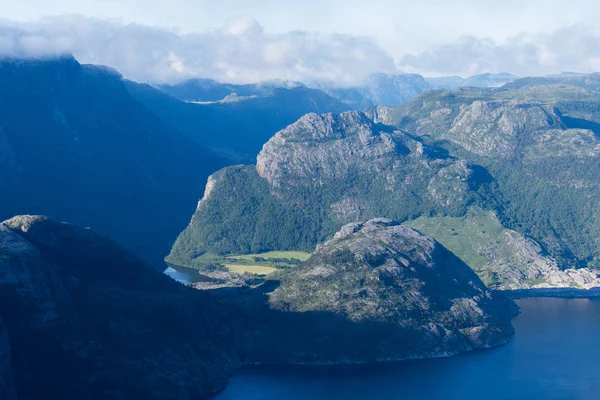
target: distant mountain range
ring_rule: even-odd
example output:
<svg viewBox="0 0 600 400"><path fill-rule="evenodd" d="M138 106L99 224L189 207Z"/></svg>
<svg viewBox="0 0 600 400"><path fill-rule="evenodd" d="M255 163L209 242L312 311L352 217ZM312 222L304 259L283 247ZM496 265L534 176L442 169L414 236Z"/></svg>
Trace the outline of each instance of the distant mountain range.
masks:
<svg viewBox="0 0 600 400"><path fill-rule="evenodd" d="M235 93L238 97L250 97L254 96L263 97L272 95L278 89L282 88L293 89L306 86L300 82L288 81L268 81L252 84L235 84L223 83L210 79L191 79L174 85L161 84L156 86L156 88L175 98L183 101L206 102L218 102Z"/></svg>
<svg viewBox="0 0 600 400"><path fill-rule="evenodd" d="M375 105L381 105L394 106L402 104L419 94L430 89L440 88L453 89L460 86L487 87L498 87L518 79L518 77L507 73L494 74L488 73L465 78L455 76L451 77L425 78L418 74L390 74L376 73L368 76L362 85L351 87L338 87L335 82L314 82L308 86L322 91L353 109L362 110ZM175 85L157 85L156 88L182 101L211 102L226 100L232 101L241 97L262 97L271 96L280 88L295 89L306 87L303 83L291 81L268 81L260 83L243 85L217 82L209 79L192 79ZM231 95L236 95L231 98L225 99Z"/></svg>
<svg viewBox="0 0 600 400"><path fill-rule="evenodd" d="M223 85L215 87L214 82L205 85L196 80L172 87L161 86L162 91L150 86L128 81L125 84L131 95L166 123L188 138L208 148L235 163L251 163L265 143L278 131L307 113L313 112L320 113L332 112L339 113L351 108L319 90L291 84L284 87L269 83L257 85ZM220 101L207 100L222 96L226 94ZM178 98L172 97L167 93L176 94Z"/></svg>

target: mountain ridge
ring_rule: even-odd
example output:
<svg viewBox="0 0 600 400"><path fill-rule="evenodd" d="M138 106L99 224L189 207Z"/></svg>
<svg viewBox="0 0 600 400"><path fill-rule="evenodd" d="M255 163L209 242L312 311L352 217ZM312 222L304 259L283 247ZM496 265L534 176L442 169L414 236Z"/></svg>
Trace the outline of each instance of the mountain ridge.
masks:
<svg viewBox="0 0 600 400"><path fill-rule="evenodd" d="M3 88L0 99L0 189L3 193L0 203L0 219L17 214L45 214L55 218L93 227L112 236L158 267L172 240L188 219L187 213L192 211L202 191L202 183L210 173L226 164L224 160L204 147L189 140L164 124L147 109L129 95L120 76L109 68L80 65L72 56L42 60L0 60L0 82Z"/></svg>

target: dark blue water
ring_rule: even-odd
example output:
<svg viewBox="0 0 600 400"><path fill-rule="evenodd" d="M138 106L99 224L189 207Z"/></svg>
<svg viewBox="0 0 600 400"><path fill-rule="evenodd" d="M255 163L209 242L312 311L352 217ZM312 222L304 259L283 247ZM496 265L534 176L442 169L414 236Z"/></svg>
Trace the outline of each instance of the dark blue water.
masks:
<svg viewBox="0 0 600 400"><path fill-rule="evenodd" d="M206 277L204 277L195 270L190 268L171 266L169 266L163 273L175 280L184 284L194 283L206 280Z"/></svg>
<svg viewBox="0 0 600 400"><path fill-rule="evenodd" d="M512 321L516 330L515 338L505 346L490 350L469 353L449 358L373 366L335 367L295 367L249 368L238 373L224 392L217 396L216 400L261 400L376 399L458 399L462 400L497 399L563 399L600 400L600 300L536 298L518 301L523 313Z"/></svg>

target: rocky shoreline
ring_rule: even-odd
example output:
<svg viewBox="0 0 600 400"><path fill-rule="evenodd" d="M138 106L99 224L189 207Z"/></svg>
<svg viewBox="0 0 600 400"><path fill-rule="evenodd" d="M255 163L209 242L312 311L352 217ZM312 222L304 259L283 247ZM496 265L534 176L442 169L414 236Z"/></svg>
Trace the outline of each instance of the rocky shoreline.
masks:
<svg viewBox="0 0 600 400"><path fill-rule="evenodd" d="M571 288L541 288L523 289L507 290L501 291L503 294L512 299L530 298L539 297L577 298L600 298L600 286L587 289Z"/></svg>

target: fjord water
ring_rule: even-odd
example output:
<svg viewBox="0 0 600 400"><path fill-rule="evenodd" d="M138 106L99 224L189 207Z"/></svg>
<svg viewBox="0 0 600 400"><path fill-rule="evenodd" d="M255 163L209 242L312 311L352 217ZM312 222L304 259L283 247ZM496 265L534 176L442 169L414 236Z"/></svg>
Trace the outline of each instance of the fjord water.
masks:
<svg viewBox="0 0 600 400"><path fill-rule="evenodd" d="M206 279L201 276L196 270L189 268L174 266L169 266L164 272L164 274L179 282L184 284L188 284L202 281Z"/></svg>
<svg viewBox="0 0 600 400"><path fill-rule="evenodd" d="M512 321L517 332L509 344L495 349L474 352L444 359L424 360L382 365L344 366L254 367L243 370L233 377L229 386L224 392L216 396L217 400L238 400L371 399L458 399L462 400L489 399L562 399L591 400L600 398L600 300L580 299L532 298L517 301L523 312Z"/></svg>

